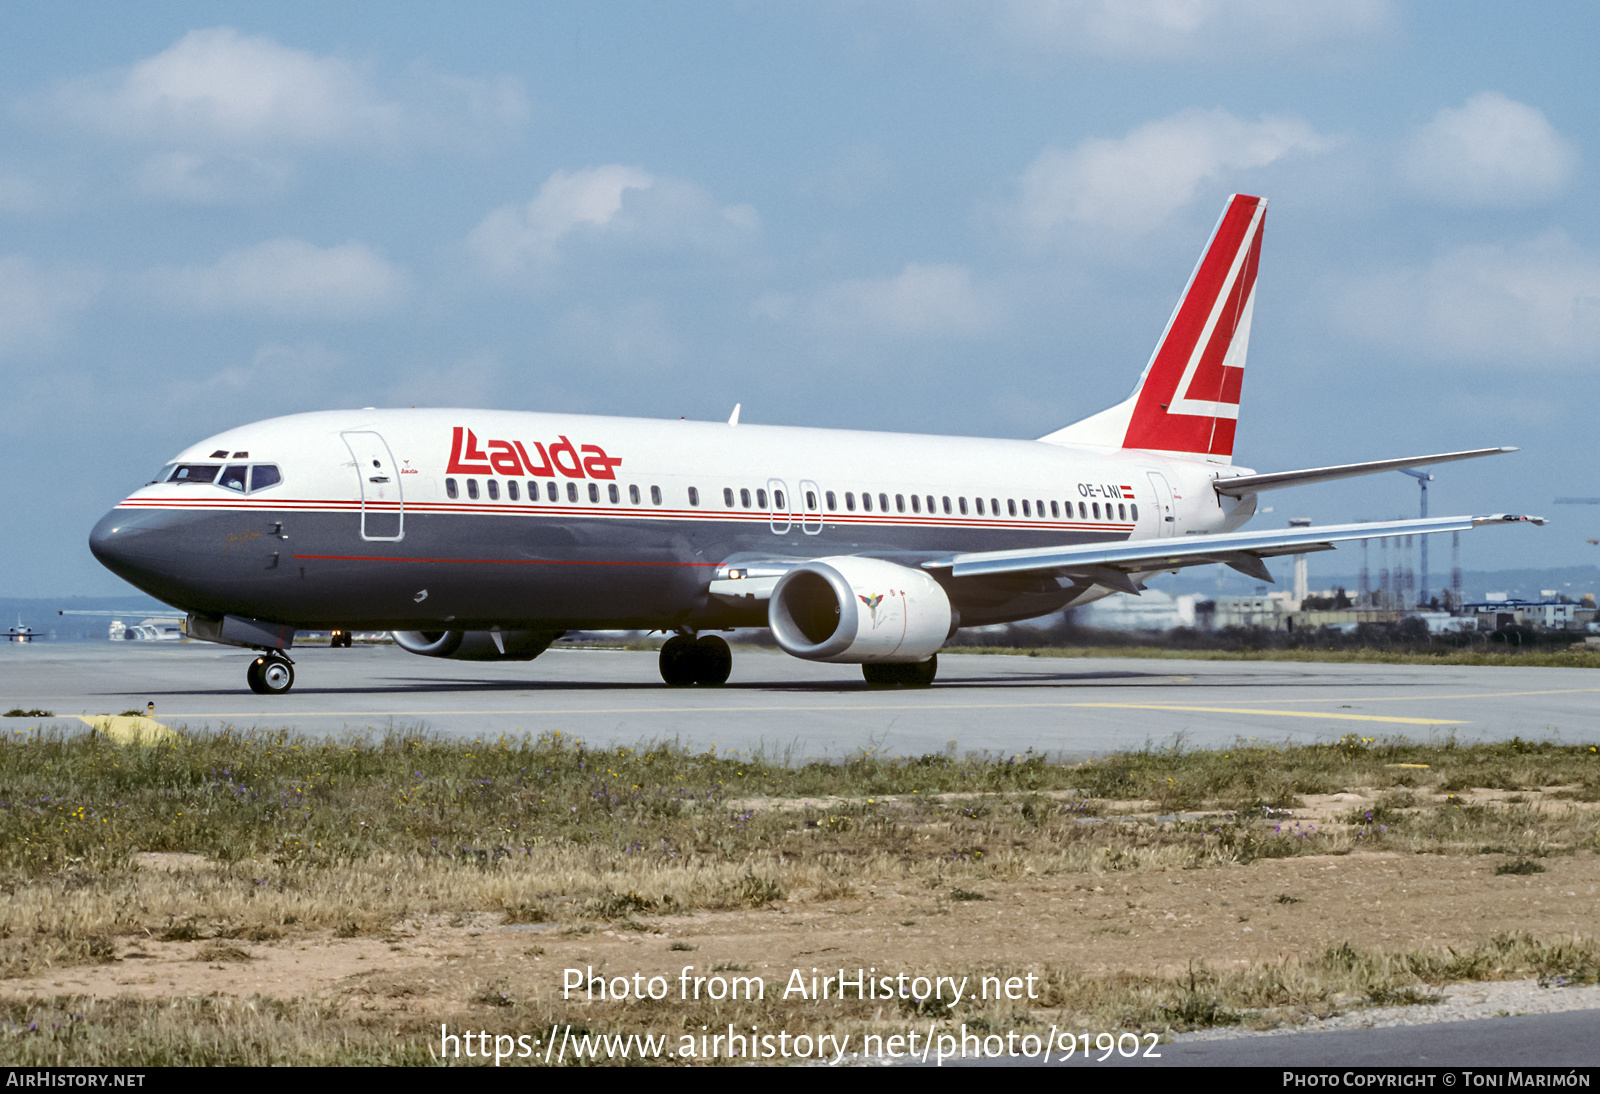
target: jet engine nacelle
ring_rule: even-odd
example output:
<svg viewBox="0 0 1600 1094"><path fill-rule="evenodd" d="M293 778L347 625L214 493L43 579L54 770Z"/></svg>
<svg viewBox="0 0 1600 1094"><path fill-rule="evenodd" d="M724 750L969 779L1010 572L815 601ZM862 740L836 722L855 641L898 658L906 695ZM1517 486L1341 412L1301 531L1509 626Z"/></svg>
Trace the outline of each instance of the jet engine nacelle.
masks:
<svg viewBox="0 0 1600 1094"><path fill-rule="evenodd" d="M768 611L769 626L782 650L806 660L840 663L921 662L933 655L953 633L959 621L943 588L925 572L882 560L852 556L841 556L812 560L786 573L773 588Z"/></svg>
<svg viewBox="0 0 1600 1094"><path fill-rule="evenodd" d="M425 656L474 661L531 660L546 650L562 632L513 630L501 631L475 631L447 630L443 631L394 631L393 636L396 644L409 652Z"/></svg>

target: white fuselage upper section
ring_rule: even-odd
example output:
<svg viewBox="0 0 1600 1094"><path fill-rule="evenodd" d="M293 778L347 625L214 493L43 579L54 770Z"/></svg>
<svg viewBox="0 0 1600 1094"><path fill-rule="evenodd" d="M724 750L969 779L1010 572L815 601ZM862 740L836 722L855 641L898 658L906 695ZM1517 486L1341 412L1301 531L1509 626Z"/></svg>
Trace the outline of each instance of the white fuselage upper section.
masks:
<svg viewBox="0 0 1600 1094"><path fill-rule="evenodd" d="M282 481L250 494L213 484L158 482L133 492L125 508L345 511L396 506L408 513L497 513L556 518L582 508L586 517L773 521L787 516L795 524L895 526L929 532L916 538L936 551L940 527L967 531L1097 533L1136 539L1230 531L1247 521L1254 501L1219 497L1210 485L1218 465L1150 452L1014 440L482 410L414 409L316 412L258 422L218 434L179 453L176 464L275 464ZM363 475L357 465L376 435L382 475Z"/></svg>

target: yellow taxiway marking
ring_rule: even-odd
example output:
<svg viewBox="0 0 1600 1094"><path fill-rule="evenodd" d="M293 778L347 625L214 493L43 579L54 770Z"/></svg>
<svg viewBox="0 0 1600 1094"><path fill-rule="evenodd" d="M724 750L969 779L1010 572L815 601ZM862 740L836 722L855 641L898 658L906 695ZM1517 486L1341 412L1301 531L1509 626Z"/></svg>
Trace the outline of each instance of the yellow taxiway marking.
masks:
<svg viewBox="0 0 1600 1094"><path fill-rule="evenodd" d="M1277 716L1414 724L1467 724L1465 719L1437 719L1246 708L1211 707L1162 704L1099 702L1042 702L993 704L864 704L759 706L584 708L490 710L379 711L310 711L195 713L169 715L169 719L243 719L316 717L373 718L419 718L445 716L577 716L585 715L704 714L874 710L907 710L930 712L953 710L1064 709L1100 708Z"/></svg>
<svg viewBox="0 0 1600 1094"><path fill-rule="evenodd" d="M1449 694L1358 697L1344 697L1343 701L1364 703L1408 701L1425 701L1540 696L1600 693L1600 687L1582 688ZM1290 699L1274 697L1265 699L1239 699L1234 701L1242 703L1270 702L1283 703L1329 703L1342 702L1340 697L1319 697L1299 699Z"/></svg>
<svg viewBox="0 0 1600 1094"><path fill-rule="evenodd" d="M1467 724L1461 719L1433 719L1390 716L1348 714L1312 711L1292 711L1255 708L1238 708L1106 702L1074 704L1074 706L1212 713L1266 715L1413 724Z"/></svg>

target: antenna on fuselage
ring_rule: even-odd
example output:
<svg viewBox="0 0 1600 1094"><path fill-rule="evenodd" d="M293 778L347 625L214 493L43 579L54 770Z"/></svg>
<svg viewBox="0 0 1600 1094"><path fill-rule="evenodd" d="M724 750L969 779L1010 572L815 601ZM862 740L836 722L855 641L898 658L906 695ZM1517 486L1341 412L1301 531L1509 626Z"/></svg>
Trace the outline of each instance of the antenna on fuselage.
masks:
<svg viewBox="0 0 1600 1094"><path fill-rule="evenodd" d="M742 404L737 402L727 422L731 426L738 426L740 413Z"/></svg>

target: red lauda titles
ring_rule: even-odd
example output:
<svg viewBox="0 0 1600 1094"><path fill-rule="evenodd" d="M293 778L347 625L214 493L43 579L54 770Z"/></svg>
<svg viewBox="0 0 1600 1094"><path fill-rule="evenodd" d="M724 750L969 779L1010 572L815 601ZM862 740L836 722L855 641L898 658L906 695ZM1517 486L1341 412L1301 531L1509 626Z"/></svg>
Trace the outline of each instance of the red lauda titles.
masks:
<svg viewBox="0 0 1600 1094"><path fill-rule="evenodd" d="M598 445L575 446L564 434L547 446L540 442L532 442L538 458L532 458L522 441L488 440L480 443L471 429L453 428L451 453L447 470L448 474L551 477L615 479L614 469L622 462L621 458L611 457Z"/></svg>

